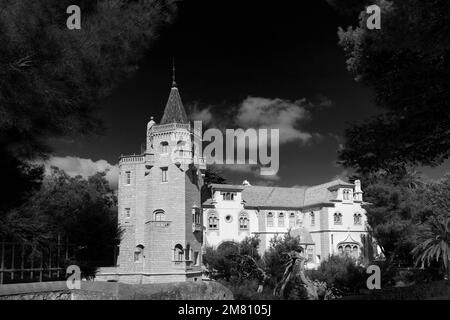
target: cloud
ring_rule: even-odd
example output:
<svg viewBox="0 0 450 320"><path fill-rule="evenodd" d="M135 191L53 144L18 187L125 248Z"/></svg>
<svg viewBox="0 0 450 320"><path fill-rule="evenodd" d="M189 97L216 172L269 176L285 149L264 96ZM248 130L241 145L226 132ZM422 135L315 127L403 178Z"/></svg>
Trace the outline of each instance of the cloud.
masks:
<svg viewBox="0 0 450 320"><path fill-rule="evenodd" d="M65 157L52 157L45 162L45 167L47 172L49 172L51 166L57 167L62 170L66 172L69 176L75 176L79 175L86 178L95 174L99 172L106 172L106 178L113 189L117 189L118 183L118 172L119 174L118 166L109 164L106 160L102 160L94 161L90 159L85 159L77 157L67 156Z"/></svg>
<svg viewBox="0 0 450 320"><path fill-rule="evenodd" d="M334 106L334 102L328 97L323 94L319 93L321 94L317 94L316 97L317 103L316 101L315 105L322 108L328 108Z"/></svg>
<svg viewBox="0 0 450 320"><path fill-rule="evenodd" d="M255 178L261 181L279 181L281 176L277 175L260 175L260 166L258 165L247 164L243 165L231 164L215 164L214 166L223 171L238 174L244 176L243 180L246 179Z"/></svg>
<svg viewBox="0 0 450 320"><path fill-rule="evenodd" d="M301 121L310 119L310 114L307 108L307 104L306 100L300 100L292 102L288 100L278 99L271 99L259 97L248 97L240 105L235 121L238 126L244 129L253 128L258 129L263 128L280 129L280 144L298 141L302 143L306 143L312 138L312 134L299 129L297 124Z"/></svg>
<svg viewBox="0 0 450 320"><path fill-rule="evenodd" d="M331 180L335 180L340 179L346 181L348 181L348 178L350 174L349 170L345 169L343 170L339 173L333 177L332 178Z"/></svg>
<svg viewBox="0 0 450 320"><path fill-rule="evenodd" d="M320 136L319 134L305 131L300 128L301 123L311 120L311 115L310 110L317 106L330 106L333 102L323 95L318 95L318 104L314 104L305 99L301 99L293 101L285 99L257 97L249 96L237 105L232 106L222 105L216 108L212 106L200 108L198 104L191 106L191 119L202 121L205 127L217 128L223 131L226 129L279 129L280 135L280 144L284 144L294 142L298 142L303 145L307 144L311 140Z"/></svg>
<svg viewBox="0 0 450 320"><path fill-rule="evenodd" d="M193 104L195 105L191 106L192 111L191 112L190 117L192 121L202 121L203 125L207 126L213 123L213 115L211 111L211 107L207 107L202 109L199 108L198 104Z"/></svg>

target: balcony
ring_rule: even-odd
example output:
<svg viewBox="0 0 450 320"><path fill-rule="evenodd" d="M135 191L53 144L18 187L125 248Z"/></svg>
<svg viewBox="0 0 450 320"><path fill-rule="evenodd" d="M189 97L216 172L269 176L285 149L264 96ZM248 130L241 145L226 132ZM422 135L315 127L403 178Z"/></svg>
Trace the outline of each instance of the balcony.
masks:
<svg viewBox="0 0 450 320"><path fill-rule="evenodd" d="M189 131L191 130L191 128L190 124L183 124L177 123L173 123L171 124L159 125L155 125L151 128L151 132L154 133L159 133L177 130L177 129L181 129Z"/></svg>
<svg viewBox="0 0 450 320"><path fill-rule="evenodd" d="M195 232L201 232L203 230L203 226L201 224L197 223L193 223L192 226L192 231Z"/></svg>
<svg viewBox="0 0 450 320"><path fill-rule="evenodd" d="M159 229L165 229L170 227L171 223L171 221L147 221L146 224L149 224L152 228Z"/></svg>
<svg viewBox="0 0 450 320"><path fill-rule="evenodd" d="M178 269L192 269L193 263L193 261L189 260L185 260L183 261L173 261L174 267L176 267Z"/></svg>
<svg viewBox="0 0 450 320"><path fill-rule="evenodd" d="M155 164L155 156L154 154L146 153L145 156L145 165L147 169L151 169Z"/></svg>
<svg viewBox="0 0 450 320"><path fill-rule="evenodd" d="M119 165L120 164L142 163L144 160L144 156L142 155L133 155L131 156L121 156L119 161Z"/></svg>

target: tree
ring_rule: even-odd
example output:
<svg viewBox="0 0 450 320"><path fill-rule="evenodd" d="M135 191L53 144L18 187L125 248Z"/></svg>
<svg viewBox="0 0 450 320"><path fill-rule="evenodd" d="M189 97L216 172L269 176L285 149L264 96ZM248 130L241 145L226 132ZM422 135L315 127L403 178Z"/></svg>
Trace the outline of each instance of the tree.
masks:
<svg viewBox="0 0 450 320"><path fill-rule="evenodd" d="M293 237L288 233L281 237L275 237L270 240L270 245L269 250L266 251L263 257L265 268L268 275L269 275L272 287L273 287L277 284L282 280L285 269L291 260L289 253L293 252L297 252L302 253L303 249L300 243L300 239L297 237Z"/></svg>
<svg viewBox="0 0 450 320"><path fill-rule="evenodd" d="M264 271L260 269L258 263L261 259L258 253L258 248L260 241L258 237L247 237L239 243L230 242L226 242L222 244L216 249L209 247L203 256L203 261L207 269L208 274L212 279L219 280L223 280L231 283L235 282L239 283L245 280L252 280L264 278Z"/></svg>
<svg viewBox="0 0 450 320"><path fill-rule="evenodd" d="M427 221L424 232L419 237L420 243L412 250L412 254L416 257L416 264L421 264L422 268L426 266L430 266L433 260L434 261L441 264L445 272L447 279L450 279L450 217L445 218L434 218Z"/></svg>
<svg viewBox="0 0 450 320"><path fill-rule="evenodd" d="M201 201L202 203L211 198L212 196L211 192L211 188L210 188L212 184L225 184L227 183L227 179L223 176L223 172L216 167L212 165L210 165L209 167L208 165L206 172L205 171L204 184L201 190Z"/></svg>
<svg viewBox="0 0 450 320"><path fill-rule="evenodd" d="M11 195L19 202L27 188L21 188L34 179L23 176L26 160L44 157L51 151L47 140L52 138L71 137L103 132L103 126L97 115L99 101L110 93L112 89L136 71L139 62L163 26L171 22L176 11L176 0L146 0L142 1L126 0L3 0L0 4L0 87L0 164L2 168L0 180L4 181L8 178L20 181L17 189L11 188ZM66 27L67 7L73 4L81 5L82 14L82 30L70 30ZM1 197L1 204L11 204L10 198Z"/></svg>
<svg viewBox="0 0 450 320"><path fill-rule="evenodd" d="M346 141L339 155L340 161L343 165L354 168L360 172L376 172L379 168L393 172L409 164L416 165L438 165L450 156L450 115L449 110L450 90L450 43L447 38L450 33L450 3L446 0L433 0L429 1L413 0L380 0L375 2L381 7L381 30L367 30L366 25L367 15L364 10L360 15L359 26L339 30L339 43L343 48L347 58L347 67L356 79L374 90L376 104L382 109L382 113L361 123L354 123L345 131Z"/></svg>
<svg viewBox="0 0 450 320"><path fill-rule="evenodd" d="M46 176L40 189L35 193L21 206L11 211L0 221L0 234L15 241L22 241L38 247L44 247L54 242L58 236L62 239L67 239L78 246L77 256L78 259L94 266L99 266L113 263L114 248L119 244L120 238L122 232L117 223L117 200L105 177L105 173L99 173L86 179L79 176L71 177L62 171L54 167L50 175Z"/></svg>
<svg viewBox="0 0 450 320"><path fill-rule="evenodd" d="M413 261L410 252L415 244L415 236L418 231L418 225L426 211L426 204L423 200L424 196L424 187L416 188L417 183L412 183L409 175L400 179L397 177L386 174L378 174L369 176L365 182L364 180L365 200L367 204L363 206L366 211L368 226L373 237L379 246L389 265L398 264L403 264L412 265Z"/></svg>

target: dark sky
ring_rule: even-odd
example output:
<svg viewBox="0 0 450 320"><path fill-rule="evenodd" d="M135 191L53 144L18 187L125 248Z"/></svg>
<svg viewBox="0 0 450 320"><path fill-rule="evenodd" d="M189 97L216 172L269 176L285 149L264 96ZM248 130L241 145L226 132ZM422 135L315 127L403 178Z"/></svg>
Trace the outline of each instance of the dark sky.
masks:
<svg viewBox="0 0 450 320"><path fill-rule="evenodd" d="M320 134L321 139L314 139L305 146L298 142L282 145L280 152L280 180L270 182L283 186L320 184L342 173L344 169L333 165L341 138L348 122L363 119L377 111L372 101L372 94L370 90L355 82L346 69L345 60L342 49L338 46L337 29L356 22L340 15L323 0L283 1L269 2L249 0L185 0L180 3L179 15L174 24L164 30L145 58L137 75L124 83L107 99L103 101L101 113L108 130L105 136L70 142L59 142L55 144L57 156L72 156L97 160L103 159L115 165L120 154L140 153L140 144L145 141L146 124L152 115L160 121L170 88L172 56L176 58L177 82L186 110L195 104L227 109L238 105L249 96L272 99L277 98L293 101L305 98L313 103L320 96L325 96L333 102L331 107L311 109L311 119L298 125L302 131ZM226 171L226 175L234 182L241 182L244 178L261 183L259 177ZM446 167L424 171L432 177L450 168L448 162Z"/></svg>

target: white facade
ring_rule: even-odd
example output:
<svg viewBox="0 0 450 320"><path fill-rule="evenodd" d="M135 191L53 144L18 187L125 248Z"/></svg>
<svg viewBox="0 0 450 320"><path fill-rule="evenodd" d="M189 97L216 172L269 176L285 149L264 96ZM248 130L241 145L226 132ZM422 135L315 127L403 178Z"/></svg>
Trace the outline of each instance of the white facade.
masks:
<svg viewBox="0 0 450 320"><path fill-rule="evenodd" d="M359 180L353 184L338 180L317 186L302 188L255 187L248 185L235 186L229 185L212 185L212 198L203 204L204 240L204 246L218 247L222 243L230 241L239 242L248 236L257 236L261 239L260 248L260 254L270 247L270 240L275 237L284 235L291 230L301 229L302 241L312 264L316 264L333 254L347 253L358 258L362 253L363 243L361 236L367 234L365 211L362 207L362 193Z"/></svg>

